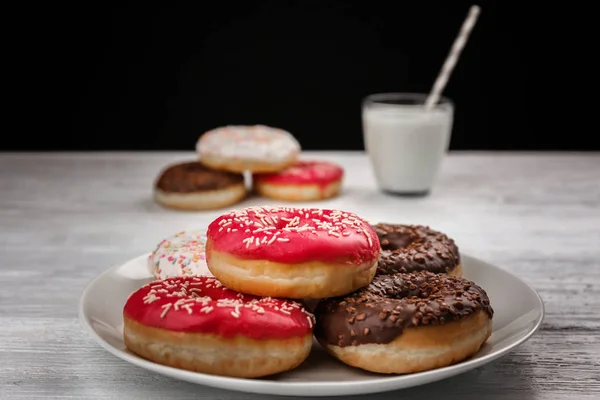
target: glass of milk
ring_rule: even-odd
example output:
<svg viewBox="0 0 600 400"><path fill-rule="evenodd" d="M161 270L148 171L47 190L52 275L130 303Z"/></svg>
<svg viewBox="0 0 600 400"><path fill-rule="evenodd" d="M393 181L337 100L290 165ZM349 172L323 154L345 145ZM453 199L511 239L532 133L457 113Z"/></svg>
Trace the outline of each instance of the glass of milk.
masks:
<svg viewBox="0 0 600 400"><path fill-rule="evenodd" d="M444 156L448 150L453 120L453 104L448 98L442 98L431 110L426 110L424 106L427 95L414 93L382 93L371 95L365 98L362 105L362 118L365 147L371 161L378 186L385 192L401 195L423 196L429 193L434 183Z"/></svg>

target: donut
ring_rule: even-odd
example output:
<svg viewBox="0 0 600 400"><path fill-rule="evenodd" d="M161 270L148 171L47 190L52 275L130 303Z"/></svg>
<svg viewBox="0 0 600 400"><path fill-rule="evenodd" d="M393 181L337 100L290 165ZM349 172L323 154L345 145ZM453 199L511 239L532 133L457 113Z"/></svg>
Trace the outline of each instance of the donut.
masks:
<svg viewBox="0 0 600 400"><path fill-rule="evenodd" d="M353 213L329 209L276 207L263 206L246 208L221 215L209 225L207 233L206 255L209 269L225 286L235 290L260 296L283 297L297 299L311 299L342 295L368 285L375 274L380 248L376 233L367 222Z"/></svg>
<svg viewBox="0 0 600 400"><path fill-rule="evenodd" d="M236 172L273 172L281 170L293 164L296 160L301 148L297 140L287 131L262 125L254 125L252 126L228 126L216 128L205 133L197 140L196 149L202 163L212 168Z"/></svg>
<svg viewBox="0 0 600 400"><path fill-rule="evenodd" d="M212 276L212 275L206 263L205 251L206 239L205 231L195 230L179 232L162 240L149 256L148 263L151 273L158 279L164 279L181 276Z"/></svg>
<svg viewBox="0 0 600 400"><path fill-rule="evenodd" d="M343 169L339 166L333 163L324 161L298 161L290 167L280 172L255 174L253 176L253 184L256 192L265 197L278 200L289 201L311 201L327 199L338 195L341 189L341 185L343 177Z"/></svg>
<svg viewBox="0 0 600 400"><path fill-rule="evenodd" d="M325 299L319 302L315 310L316 321L315 336L321 345L334 357L351 366L378 373L393 374L413 373L446 366L463 360L476 353L491 334L493 310L485 290L465 278L427 272L416 272L391 275L376 275L370 285L347 296Z"/></svg>
<svg viewBox="0 0 600 400"><path fill-rule="evenodd" d="M223 376L250 378L266 376L293 369L306 359L311 349L314 317L298 303L287 300L257 297L240 293L227 289L212 277L181 276L174 278L153 281L131 294L123 308L124 328L124 341L128 349L139 356L154 362L176 368Z"/></svg>
<svg viewBox="0 0 600 400"><path fill-rule="evenodd" d="M406 225L379 223L373 227L379 238L382 250L377 269L377 274L384 274L407 273L425 271L436 273L442 273L455 276L463 276L459 251L454 241L444 234L421 225Z"/></svg>
<svg viewBox="0 0 600 400"><path fill-rule="evenodd" d="M224 171L216 171L208 168L199 162L195 161L175 164L169 166L159 174L154 186L154 198L157 203L166 207L184 210L200 210L224 208L239 202L245 198L247 191L243 175Z"/></svg>

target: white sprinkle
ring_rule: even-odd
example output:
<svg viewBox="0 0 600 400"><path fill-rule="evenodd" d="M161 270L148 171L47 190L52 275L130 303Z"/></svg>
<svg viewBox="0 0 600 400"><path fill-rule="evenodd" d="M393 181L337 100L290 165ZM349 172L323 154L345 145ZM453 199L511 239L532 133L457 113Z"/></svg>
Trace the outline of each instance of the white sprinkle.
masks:
<svg viewBox="0 0 600 400"><path fill-rule="evenodd" d="M146 304L150 304L157 300L161 299L160 298L152 293L149 293L148 295L144 297L143 302Z"/></svg>
<svg viewBox="0 0 600 400"><path fill-rule="evenodd" d="M164 317L170 308L171 308L172 304L173 303L167 303L162 306L163 310L160 316L160 318L164 318Z"/></svg>
<svg viewBox="0 0 600 400"><path fill-rule="evenodd" d="M174 304L174 309L177 311L181 305L185 302L186 299L181 299L177 300Z"/></svg>
<svg viewBox="0 0 600 400"><path fill-rule="evenodd" d="M276 240L280 242L288 242L291 240L288 238L277 238Z"/></svg>
<svg viewBox="0 0 600 400"><path fill-rule="evenodd" d="M252 244L254 240L254 236L251 236L251 237L243 239L242 242L246 244L246 248L249 248L250 244Z"/></svg>
<svg viewBox="0 0 600 400"><path fill-rule="evenodd" d="M277 229L273 226L266 226L268 227L258 228L251 232L253 233L253 234L261 232L267 232L268 230L272 230Z"/></svg>

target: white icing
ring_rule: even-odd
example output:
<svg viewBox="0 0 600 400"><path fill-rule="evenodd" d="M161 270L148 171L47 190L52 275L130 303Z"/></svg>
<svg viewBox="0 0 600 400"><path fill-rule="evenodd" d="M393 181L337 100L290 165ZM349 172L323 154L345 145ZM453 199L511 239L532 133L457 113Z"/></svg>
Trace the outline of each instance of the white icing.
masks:
<svg viewBox="0 0 600 400"><path fill-rule="evenodd" d="M196 145L196 151L201 155L211 155L223 157L254 160L267 162L272 161L283 161L300 152L300 145L293 135L284 130L261 125L252 126L223 126L207 132L200 137Z"/></svg>
<svg viewBox="0 0 600 400"><path fill-rule="evenodd" d="M206 237L204 231L194 230L192 231L180 232L161 241L149 257L149 265L153 273L157 279L163 279L180 276L213 276L206 263L205 253Z"/></svg>

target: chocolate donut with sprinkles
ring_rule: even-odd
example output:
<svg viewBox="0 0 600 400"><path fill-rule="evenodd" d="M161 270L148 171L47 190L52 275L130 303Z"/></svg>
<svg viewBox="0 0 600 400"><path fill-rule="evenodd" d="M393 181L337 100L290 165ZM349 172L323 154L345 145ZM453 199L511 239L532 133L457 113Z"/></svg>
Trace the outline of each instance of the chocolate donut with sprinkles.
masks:
<svg viewBox="0 0 600 400"><path fill-rule="evenodd" d="M300 145L291 133L284 130L263 125L244 126L240 125L231 125L217 128L204 133L197 141L196 148L200 161L211 168L236 172L275 172L286 168L295 162L301 149Z"/></svg>
<svg viewBox="0 0 600 400"><path fill-rule="evenodd" d="M273 207L266 206L247 208L227 213L217 218L208 227L206 248L207 264L214 276L226 286L235 290L256 295L302 299L315 299L346 294L369 284L375 274L380 250L378 237L369 223L353 213L336 210L311 208Z"/></svg>
<svg viewBox="0 0 600 400"><path fill-rule="evenodd" d="M427 272L405 274L377 275L369 286L346 296L326 299L319 302L315 310L316 321L315 336L324 348L334 357L349 365L372 372L392 374L411 373L447 366L465 359L475 354L491 335L493 310L485 290L465 278Z"/></svg>
<svg viewBox="0 0 600 400"><path fill-rule="evenodd" d="M262 377L290 370L301 364L307 357L311 349L314 317L297 302L271 298L262 298L233 291L226 288L214 278L186 276L151 282L130 295L123 309L124 323L124 340L127 348L136 354L151 361L176 368L217 375L248 378Z"/></svg>
<svg viewBox="0 0 600 400"><path fill-rule="evenodd" d="M280 172L256 174L253 175L253 185L256 192L265 197L286 201L311 201L327 199L334 197L340 193L344 171L341 166L327 161L313 161L303 160L297 162L290 167Z"/></svg>
<svg viewBox="0 0 600 400"><path fill-rule="evenodd" d="M380 223L373 227L379 238L382 250L378 265L377 274L386 274L405 273L425 271L446 274L454 276L463 276L459 250L453 239L442 233L421 225L408 225Z"/></svg>

